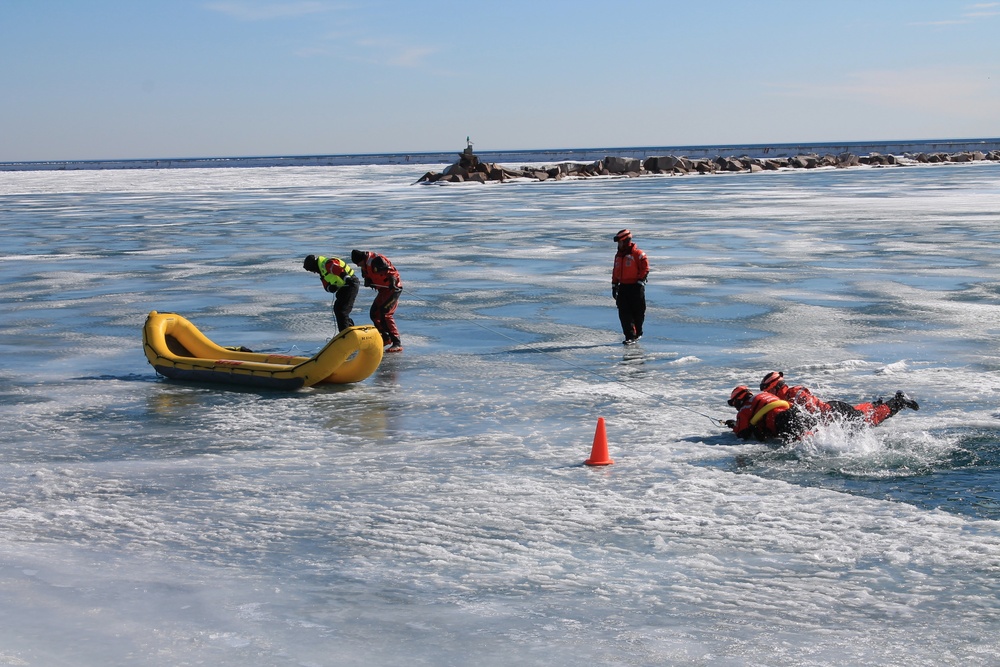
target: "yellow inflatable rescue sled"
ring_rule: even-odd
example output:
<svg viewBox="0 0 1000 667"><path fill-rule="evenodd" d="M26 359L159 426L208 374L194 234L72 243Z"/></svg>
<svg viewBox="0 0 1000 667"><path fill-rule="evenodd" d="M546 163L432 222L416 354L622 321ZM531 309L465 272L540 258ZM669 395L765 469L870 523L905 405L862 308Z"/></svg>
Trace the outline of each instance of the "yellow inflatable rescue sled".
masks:
<svg viewBox="0 0 1000 667"><path fill-rule="evenodd" d="M342 384L359 382L369 377L381 363L383 352L382 335L372 326L353 326L342 331L311 358L277 354L257 353L219 346L208 338L182 315L152 311L148 316L143 329L143 346L146 357L157 373L171 379L220 383L290 390L322 383Z"/></svg>

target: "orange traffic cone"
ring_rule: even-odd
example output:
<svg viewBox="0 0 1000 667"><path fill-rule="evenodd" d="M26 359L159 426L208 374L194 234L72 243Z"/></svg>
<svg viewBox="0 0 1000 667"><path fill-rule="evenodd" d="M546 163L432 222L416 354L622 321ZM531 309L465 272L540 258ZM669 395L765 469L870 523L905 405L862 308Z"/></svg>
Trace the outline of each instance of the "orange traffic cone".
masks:
<svg viewBox="0 0 1000 667"><path fill-rule="evenodd" d="M613 464L613 461L609 457L608 445L604 417L599 417L592 448L591 454L589 459L585 461L585 465L594 466L600 466Z"/></svg>

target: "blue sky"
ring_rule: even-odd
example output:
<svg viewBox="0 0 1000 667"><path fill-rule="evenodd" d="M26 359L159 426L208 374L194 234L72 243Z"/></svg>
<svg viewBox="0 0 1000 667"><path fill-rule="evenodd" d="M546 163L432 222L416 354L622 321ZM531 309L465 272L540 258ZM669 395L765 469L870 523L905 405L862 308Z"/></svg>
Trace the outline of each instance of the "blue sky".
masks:
<svg viewBox="0 0 1000 667"><path fill-rule="evenodd" d="M939 0L569 1L196 0L0 0L0 128L0 161L456 151L470 135L479 150L1000 137L1000 3Z"/></svg>

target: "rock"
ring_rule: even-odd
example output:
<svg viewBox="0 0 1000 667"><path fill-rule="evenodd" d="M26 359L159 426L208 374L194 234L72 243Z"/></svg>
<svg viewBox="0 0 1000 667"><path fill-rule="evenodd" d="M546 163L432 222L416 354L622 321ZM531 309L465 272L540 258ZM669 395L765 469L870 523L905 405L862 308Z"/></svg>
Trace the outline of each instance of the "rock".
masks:
<svg viewBox="0 0 1000 667"><path fill-rule="evenodd" d="M839 168L847 168L857 166L861 163L859 157L849 152L845 152L838 155L836 161L836 166Z"/></svg>
<svg viewBox="0 0 1000 667"><path fill-rule="evenodd" d="M978 151L972 152L965 152L954 154L949 156L949 161L959 163L970 162L984 159L984 154Z"/></svg>
<svg viewBox="0 0 1000 667"><path fill-rule="evenodd" d="M793 168L812 169L817 167L819 163L819 157L816 155L799 155L789 158L788 166Z"/></svg>
<svg viewBox="0 0 1000 667"><path fill-rule="evenodd" d="M899 164L897 158L892 154L884 155L874 152L867 156L859 159L860 163L878 166L886 166Z"/></svg>
<svg viewBox="0 0 1000 667"><path fill-rule="evenodd" d="M719 170L731 172L739 172L744 170L744 166L742 162L736 158L719 156L714 160Z"/></svg>
<svg viewBox="0 0 1000 667"><path fill-rule="evenodd" d="M687 173L693 170L694 167L691 161L684 157L668 156L661 156L663 157L648 158L643 164L644 169L651 172L656 171L667 173Z"/></svg>
<svg viewBox="0 0 1000 667"><path fill-rule="evenodd" d="M588 165L581 163L566 162L558 164L560 170L564 175L577 174L584 170Z"/></svg>
<svg viewBox="0 0 1000 667"><path fill-rule="evenodd" d="M610 173L619 174L624 174L630 172L634 172L638 173L641 168L641 164L639 159L618 157L607 157L603 160L605 169Z"/></svg>
<svg viewBox="0 0 1000 667"><path fill-rule="evenodd" d="M700 174L716 173L716 163L707 159L702 159L694 161L695 170Z"/></svg>

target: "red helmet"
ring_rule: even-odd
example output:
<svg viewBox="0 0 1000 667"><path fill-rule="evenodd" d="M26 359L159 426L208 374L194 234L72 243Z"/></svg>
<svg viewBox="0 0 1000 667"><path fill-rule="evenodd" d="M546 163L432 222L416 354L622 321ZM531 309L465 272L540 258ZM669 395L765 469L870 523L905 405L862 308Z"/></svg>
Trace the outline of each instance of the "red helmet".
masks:
<svg viewBox="0 0 1000 667"><path fill-rule="evenodd" d="M613 240L617 242L625 241L629 241L632 239L632 235L629 229L626 228L621 230L614 236Z"/></svg>
<svg viewBox="0 0 1000 667"><path fill-rule="evenodd" d="M741 385L734 388L728 401L728 405L735 407L741 407L750 401L753 396L747 386Z"/></svg>
<svg viewBox="0 0 1000 667"><path fill-rule="evenodd" d="M761 391L772 393L780 387L784 385L783 376L783 372L777 371L779 372L771 371L761 381L759 386Z"/></svg>

